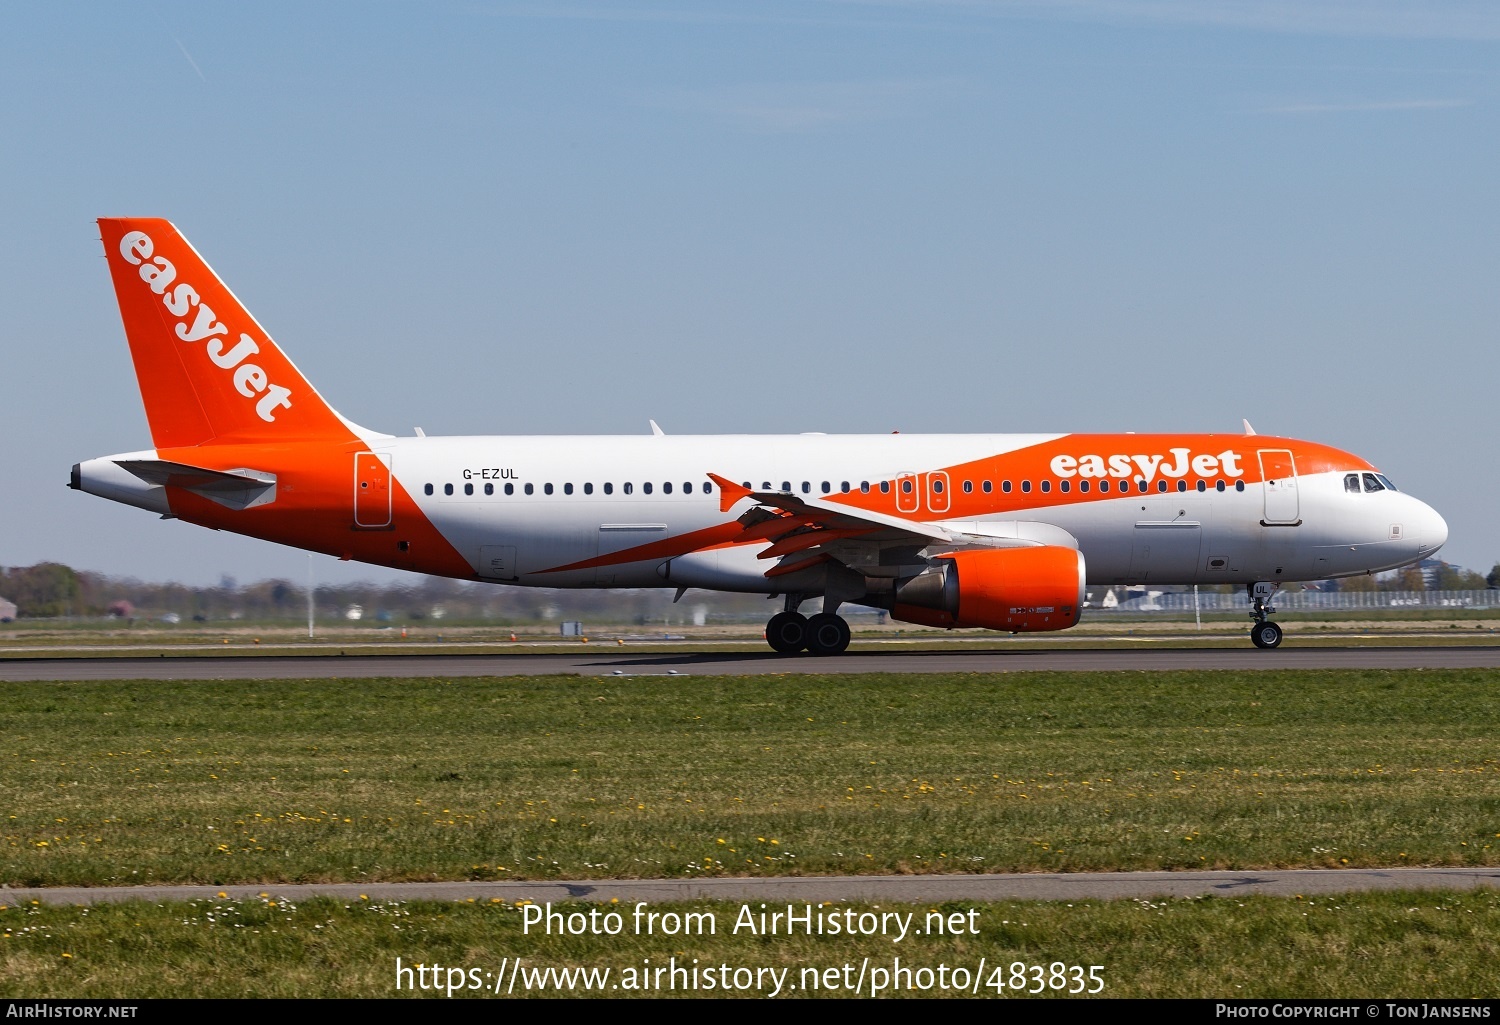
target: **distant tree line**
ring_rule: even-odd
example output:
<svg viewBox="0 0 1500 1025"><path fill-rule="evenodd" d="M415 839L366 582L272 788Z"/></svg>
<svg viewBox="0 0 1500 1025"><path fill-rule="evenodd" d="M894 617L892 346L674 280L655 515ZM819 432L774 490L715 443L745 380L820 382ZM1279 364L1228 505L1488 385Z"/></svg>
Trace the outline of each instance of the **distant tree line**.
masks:
<svg viewBox="0 0 1500 1025"><path fill-rule="evenodd" d="M481 621L518 624L570 619L600 622L650 624L686 623L693 617L752 619L774 611L764 597L693 590L677 605L669 589L584 590L511 587L415 575L407 583L323 585L315 587L314 602L318 619L345 618L351 607L359 606L362 622L407 623L425 620ZM59 563L42 563L28 567L0 567L0 597L16 603L19 618L114 617L122 620L157 619L167 614L201 622L303 620L307 615L306 587L280 578L242 585L225 575L216 586L194 586L173 582L150 582L77 570ZM1415 566L1383 575L1350 577L1318 584L1320 590L1367 591L1476 590L1500 586L1500 562L1486 576L1444 563L1426 570Z"/></svg>
<svg viewBox="0 0 1500 1025"><path fill-rule="evenodd" d="M570 619L599 622L653 624L690 622L695 612L712 618L769 616L765 597L692 590L675 606L671 589L585 590L513 587L414 575L407 581L380 584L367 582L315 586L314 603L318 620L345 619L350 607L359 606L363 622L402 624L424 621L479 621L520 624ZM157 619L168 614L202 622L306 620L307 587L281 578L242 584L226 575L215 586L195 586L172 582L150 582L78 570L59 563L43 563L28 567L0 567L0 596L17 604L19 618L114 617L122 620Z"/></svg>

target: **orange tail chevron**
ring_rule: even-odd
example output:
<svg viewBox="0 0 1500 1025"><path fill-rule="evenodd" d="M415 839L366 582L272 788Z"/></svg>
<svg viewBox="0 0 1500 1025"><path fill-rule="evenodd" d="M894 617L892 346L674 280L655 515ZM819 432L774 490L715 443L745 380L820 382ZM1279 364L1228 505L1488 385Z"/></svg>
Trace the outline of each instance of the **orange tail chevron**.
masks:
<svg viewBox="0 0 1500 1025"><path fill-rule="evenodd" d="M174 226L166 220L150 218L102 218L98 222L155 446L159 448L266 441L355 440L358 430L333 411Z"/></svg>

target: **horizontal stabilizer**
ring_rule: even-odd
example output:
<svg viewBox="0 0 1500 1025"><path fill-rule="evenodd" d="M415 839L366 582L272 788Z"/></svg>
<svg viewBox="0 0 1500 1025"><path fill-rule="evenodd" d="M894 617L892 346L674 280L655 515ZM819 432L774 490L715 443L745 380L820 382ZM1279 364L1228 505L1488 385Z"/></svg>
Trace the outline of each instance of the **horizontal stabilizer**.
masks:
<svg viewBox="0 0 1500 1025"><path fill-rule="evenodd" d="M244 468L227 471L214 470L166 460L116 460L116 464L148 484L180 488L195 493L230 509L247 509L275 501L276 475Z"/></svg>

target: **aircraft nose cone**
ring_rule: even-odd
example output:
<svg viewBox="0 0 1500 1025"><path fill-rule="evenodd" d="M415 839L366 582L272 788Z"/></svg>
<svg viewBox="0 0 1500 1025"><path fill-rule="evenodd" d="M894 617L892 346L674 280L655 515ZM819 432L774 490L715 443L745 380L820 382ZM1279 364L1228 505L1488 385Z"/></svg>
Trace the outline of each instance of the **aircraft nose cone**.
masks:
<svg viewBox="0 0 1500 1025"><path fill-rule="evenodd" d="M1448 540L1448 526L1442 516L1424 503L1419 503L1421 512L1418 537L1421 555L1425 558L1435 554Z"/></svg>

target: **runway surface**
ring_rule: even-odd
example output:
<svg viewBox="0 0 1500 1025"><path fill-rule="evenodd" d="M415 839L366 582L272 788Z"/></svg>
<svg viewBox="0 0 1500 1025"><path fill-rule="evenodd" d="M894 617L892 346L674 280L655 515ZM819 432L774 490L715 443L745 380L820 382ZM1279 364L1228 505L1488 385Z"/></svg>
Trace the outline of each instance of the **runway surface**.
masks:
<svg viewBox="0 0 1500 1025"><path fill-rule="evenodd" d="M266 896L302 900L321 895L347 900L529 901L536 903L575 901L635 903L709 899L724 900L907 902L1112 899L1211 896L1238 897L1251 894L1280 896L1337 894L1386 890L1468 890L1500 887L1500 868L1399 868L1379 869L971 875L738 878L670 880L585 880L554 882L458 882L106 887L0 889L0 905L38 901L51 904L85 904L142 900L150 902L231 898L243 900Z"/></svg>
<svg viewBox="0 0 1500 1025"><path fill-rule="evenodd" d="M204 657L49 658L0 660L0 681L116 680L133 679L173 680L456 677L542 675L618 676L893 673L966 673L1023 671L1093 671L1500 668L1500 646L1455 646L1285 647L1271 652L1247 648L1053 649L1004 649L913 652L853 649L839 657L780 656L770 652L703 652L632 653L622 650L582 649L576 653L451 655L436 654Z"/></svg>

